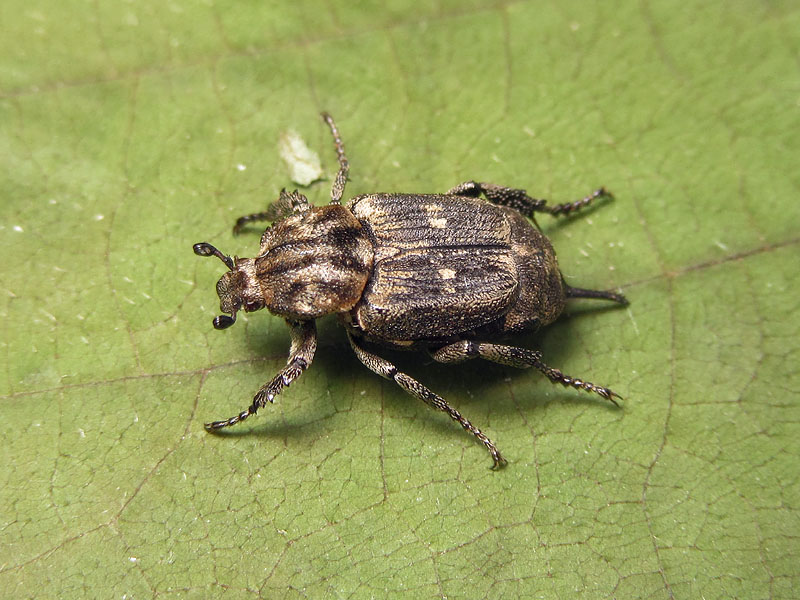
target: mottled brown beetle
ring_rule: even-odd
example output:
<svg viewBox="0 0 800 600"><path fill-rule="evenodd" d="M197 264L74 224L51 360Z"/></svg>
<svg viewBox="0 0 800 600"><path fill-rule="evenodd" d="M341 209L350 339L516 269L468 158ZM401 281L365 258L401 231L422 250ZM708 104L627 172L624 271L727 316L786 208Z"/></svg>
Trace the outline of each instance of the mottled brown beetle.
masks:
<svg viewBox="0 0 800 600"><path fill-rule="evenodd" d="M435 408L445 412L486 446L497 468L507 463L493 442L439 396L363 346L364 342L400 349L423 348L438 362L455 363L476 357L519 368L535 367L553 382L596 393L616 404L619 395L611 390L567 375L544 364L538 351L481 341L502 335L539 328L552 322L561 314L567 298L600 298L626 305L627 301L620 293L573 288L564 282L550 241L526 219L538 212L560 215L569 214L610 193L601 188L579 201L546 207L546 201L529 197L524 190L468 181L443 194L376 193L357 196L343 206L341 202L349 169L342 141L331 115L322 114L334 138L339 167L328 206L313 208L302 194L285 192L265 211L238 218L233 232L237 234L246 223L264 220L275 221L262 235L259 254L254 258L231 258L206 242L193 245L196 255L218 257L228 268L216 285L222 314L212 321L216 330L232 326L239 310L250 312L265 308L286 319L291 331L291 348L286 366L257 392L250 407L229 419L204 425L209 432L235 424L256 413L298 377L311 363L317 346L315 319L335 312L346 329L351 347L363 365Z"/></svg>

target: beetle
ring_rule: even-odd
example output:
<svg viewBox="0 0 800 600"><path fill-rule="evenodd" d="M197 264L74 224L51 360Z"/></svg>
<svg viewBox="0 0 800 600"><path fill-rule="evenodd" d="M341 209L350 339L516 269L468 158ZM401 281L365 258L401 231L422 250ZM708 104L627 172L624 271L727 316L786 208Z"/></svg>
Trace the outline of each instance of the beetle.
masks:
<svg viewBox="0 0 800 600"><path fill-rule="evenodd" d="M273 221L261 237L260 251L255 258L229 257L205 241L192 246L197 255L218 257L228 269L216 284L222 314L213 319L214 329L225 329L235 322L237 313L264 309L287 320L292 344L285 368L258 390L249 408L227 419L205 424L209 433L240 423L269 403L310 366L317 346L315 320L329 314L337 314L357 358L371 371L394 382L411 395L449 415L488 449L495 469L507 464L494 442L442 398L374 352L373 346L427 350L436 362L457 363L477 357L508 366L539 369L551 382L592 392L616 404L620 396L608 388L569 376L543 363L541 352L489 341L497 337L547 326L561 314L568 298L605 299L624 306L629 302L619 293L568 286L560 272L553 247L535 222L535 212L566 216L611 193L602 188L577 201L548 207L547 201L530 197L525 190L468 180L443 194L381 193L359 195L341 204L350 167L338 128L330 114L321 113L332 134L339 167L327 206L312 207L305 195L285 191L264 211L240 217L234 227L234 234L253 221Z"/></svg>

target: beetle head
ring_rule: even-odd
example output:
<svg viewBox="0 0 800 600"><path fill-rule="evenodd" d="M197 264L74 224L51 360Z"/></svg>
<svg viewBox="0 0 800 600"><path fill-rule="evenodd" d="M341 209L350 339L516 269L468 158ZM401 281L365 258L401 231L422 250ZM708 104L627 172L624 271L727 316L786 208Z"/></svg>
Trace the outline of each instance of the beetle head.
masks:
<svg viewBox="0 0 800 600"><path fill-rule="evenodd" d="M251 312L264 308L265 304L258 285L254 278L254 260L249 258L240 259L227 256L210 244L204 242L193 245L193 251L200 256L216 256L228 267L229 271L225 272L217 283L216 288L220 301L220 311L225 313L214 318L213 325L215 329L224 329L231 326L235 321L238 310L243 309L247 312Z"/></svg>

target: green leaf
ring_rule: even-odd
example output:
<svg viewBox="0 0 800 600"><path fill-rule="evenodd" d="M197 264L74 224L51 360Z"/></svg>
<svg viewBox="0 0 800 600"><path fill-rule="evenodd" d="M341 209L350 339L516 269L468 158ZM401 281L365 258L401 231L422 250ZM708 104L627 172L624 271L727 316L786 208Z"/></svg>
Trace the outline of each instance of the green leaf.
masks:
<svg viewBox="0 0 800 600"><path fill-rule="evenodd" d="M0 8L0 195L0 240L7 253L2 276L2 473L0 480L0 595L18 598L400 597L791 598L798 590L800 318L797 310L800 206L798 68L800 11L790 2L601 3L391 2L56 2L8 0ZM347 195L372 191L441 191L470 178L527 188L533 195L566 202L605 184L617 197L578 217L539 221L557 249L565 276L575 286L622 289L632 302L626 310L578 300L558 323L517 343L542 350L549 365L612 388L626 397L621 411L592 396L553 386L539 374L476 362L447 368L407 353L386 355L442 395L498 443L511 465L496 473L485 450L449 420L361 367L334 319L322 320L316 364L274 403L226 435L208 436L202 422L234 415L285 362L289 335L279 318L257 312L223 333L211 329L221 264L194 256L190 245L206 239L232 255L252 256L258 235L231 236L235 217L265 208L290 181L279 151L279 136L293 129L321 156L327 179L304 190L315 204L325 204L337 163L320 110L337 117L352 167Z"/></svg>

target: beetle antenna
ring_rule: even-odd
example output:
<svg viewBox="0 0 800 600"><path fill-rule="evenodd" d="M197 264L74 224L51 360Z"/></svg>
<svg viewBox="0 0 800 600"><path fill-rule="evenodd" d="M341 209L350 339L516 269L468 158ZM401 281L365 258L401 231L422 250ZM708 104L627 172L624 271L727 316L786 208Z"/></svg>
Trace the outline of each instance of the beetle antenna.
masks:
<svg viewBox="0 0 800 600"><path fill-rule="evenodd" d="M236 319L236 312L234 311L231 316L225 315L220 315L214 318L212 323L214 328L218 330L226 329L235 323Z"/></svg>
<svg viewBox="0 0 800 600"><path fill-rule="evenodd" d="M200 256L215 256L221 260L228 268L229 270L234 271L234 266L233 259L229 256L225 255L214 246L206 242L193 244L193 249L194 253ZM224 327L217 327L215 319L215 326L219 329ZM232 322L225 327L230 326Z"/></svg>

